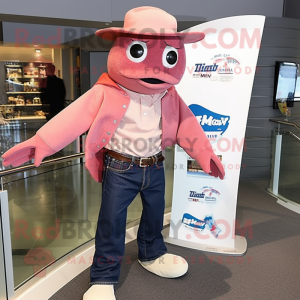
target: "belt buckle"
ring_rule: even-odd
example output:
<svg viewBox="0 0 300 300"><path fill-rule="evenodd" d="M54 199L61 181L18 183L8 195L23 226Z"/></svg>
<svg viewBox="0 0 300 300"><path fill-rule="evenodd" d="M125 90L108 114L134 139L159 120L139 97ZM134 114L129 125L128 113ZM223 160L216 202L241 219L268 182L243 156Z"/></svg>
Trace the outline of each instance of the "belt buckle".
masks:
<svg viewBox="0 0 300 300"><path fill-rule="evenodd" d="M142 160L145 159L149 159L147 158L140 158L140 161L139 166L142 168L149 166L150 165L145 164L147 165L140 165L142 164Z"/></svg>

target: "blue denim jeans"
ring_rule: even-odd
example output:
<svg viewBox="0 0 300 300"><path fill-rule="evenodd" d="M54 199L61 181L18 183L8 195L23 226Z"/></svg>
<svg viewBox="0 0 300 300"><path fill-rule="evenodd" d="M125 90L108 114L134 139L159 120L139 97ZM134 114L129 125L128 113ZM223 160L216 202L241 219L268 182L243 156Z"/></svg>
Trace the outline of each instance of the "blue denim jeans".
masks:
<svg viewBox="0 0 300 300"><path fill-rule="evenodd" d="M126 219L127 215L127 208L134 199L139 192L143 203L143 209L137 237L137 241L139 250L138 254L139 260L144 261L152 260L161 256L167 252L161 232L163 228L163 222L165 203L165 181L163 163L159 163L146 167L141 167L133 163L123 162L106 155L105 160L105 167L102 185L102 202L100 211L95 239L95 252L90 272L91 280L91 284L114 284L118 282L121 264L125 248Z"/></svg>

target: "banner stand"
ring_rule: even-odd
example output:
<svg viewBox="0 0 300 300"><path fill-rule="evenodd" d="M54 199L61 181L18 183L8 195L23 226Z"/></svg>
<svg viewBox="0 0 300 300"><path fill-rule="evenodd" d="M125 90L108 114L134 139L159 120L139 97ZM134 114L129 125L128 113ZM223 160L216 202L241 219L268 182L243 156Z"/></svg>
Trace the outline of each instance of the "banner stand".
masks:
<svg viewBox="0 0 300 300"><path fill-rule="evenodd" d="M179 146L180 142L175 146L173 194L170 227L163 231L165 242L191 249L232 256L241 256L245 254L247 249L246 237L236 236L236 210L240 171L248 166L242 163L242 155L244 148L246 126L254 78L258 71L257 64L265 20L264 16L248 15L250 16L238 16L215 20L198 25L186 31L191 32L203 32L207 35L204 40L194 44L185 44L186 56L186 69L180 83L176 86L176 90L195 116L206 135L216 156L221 160L225 170L225 176L223 180L210 176L203 171L202 167ZM192 149L193 141L186 137ZM244 232L251 229L243 228Z"/></svg>
<svg viewBox="0 0 300 300"><path fill-rule="evenodd" d="M169 232L170 228L168 227L169 228L165 228L162 232L164 239L165 242L171 244L183 247L201 251L223 255L234 256L244 256L247 250L247 241L244 237L236 235L235 238L234 244L234 248L228 248L220 246L209 246L205 244L198 243L169 237Z"/></svg>

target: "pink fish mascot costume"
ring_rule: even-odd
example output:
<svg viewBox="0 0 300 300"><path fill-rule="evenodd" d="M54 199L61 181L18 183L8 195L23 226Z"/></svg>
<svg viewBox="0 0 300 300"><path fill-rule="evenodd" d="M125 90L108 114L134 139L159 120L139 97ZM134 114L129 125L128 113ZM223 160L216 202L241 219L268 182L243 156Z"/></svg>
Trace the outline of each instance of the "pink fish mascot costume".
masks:
<svg viewBox="0 0 300 300"><path fill-rule="evenodd" d="M89 290L83 296L83 300L115 300L114 285L118 283L122 258L124 254L127 207L139 192L141 196L143 209L137 237L139 263L147 270L161 277L174 278L181 276L187 272L188 266L187 262L167 252L161 232L163 227L165 182L162 150L177 143L193 158L197 161L205 172L212 176L223 179L225 174L222 164L213 151L205 133L192 113L177 93L174 85L179 83L184 73L186 62L184 44L197 42L205 38L202 32L182 33L177 32L177 23L175 18L161 9L150 7L141 7L130 10L126 15L123 28L111 28L99 30L95 33L101 38L114 41L108 60L108 73L102 74L94 86L40 129L35 136L7 151L3 156L3 164L16 166L34 158L37 167L45 157L51 155L63 148L89 129L86 141L86 166L93 178L98 182L102 181L102 200L95 240L95 252L90 274L91 278Z"/></svg>

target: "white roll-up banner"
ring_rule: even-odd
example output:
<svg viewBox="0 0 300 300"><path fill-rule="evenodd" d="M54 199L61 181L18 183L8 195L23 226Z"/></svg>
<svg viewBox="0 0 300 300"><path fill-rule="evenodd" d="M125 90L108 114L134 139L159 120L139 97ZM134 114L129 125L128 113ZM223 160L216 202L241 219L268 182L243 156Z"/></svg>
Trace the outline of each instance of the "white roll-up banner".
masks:
<svg viewBox="0 0 300 300"><path fill-rule="evenodd" d="M210 141L215 153L222 161L226 173L224 181L205 174L195 160L190 157L179 146L175 146L174 184L170 231L169 238L204 245L206 249L235 248L235 228L237 197L240 169L248 167L241 164L247 118L255 72L259 72L257 62L265 20L265 16L238 16L213 21L198 25L188 30L189 32L198 31L203 32L207 35L203 41L193 44L186 44L186 52L187 60L185 73L180 83L176 88L179 94L195 115Z"/></svg>

